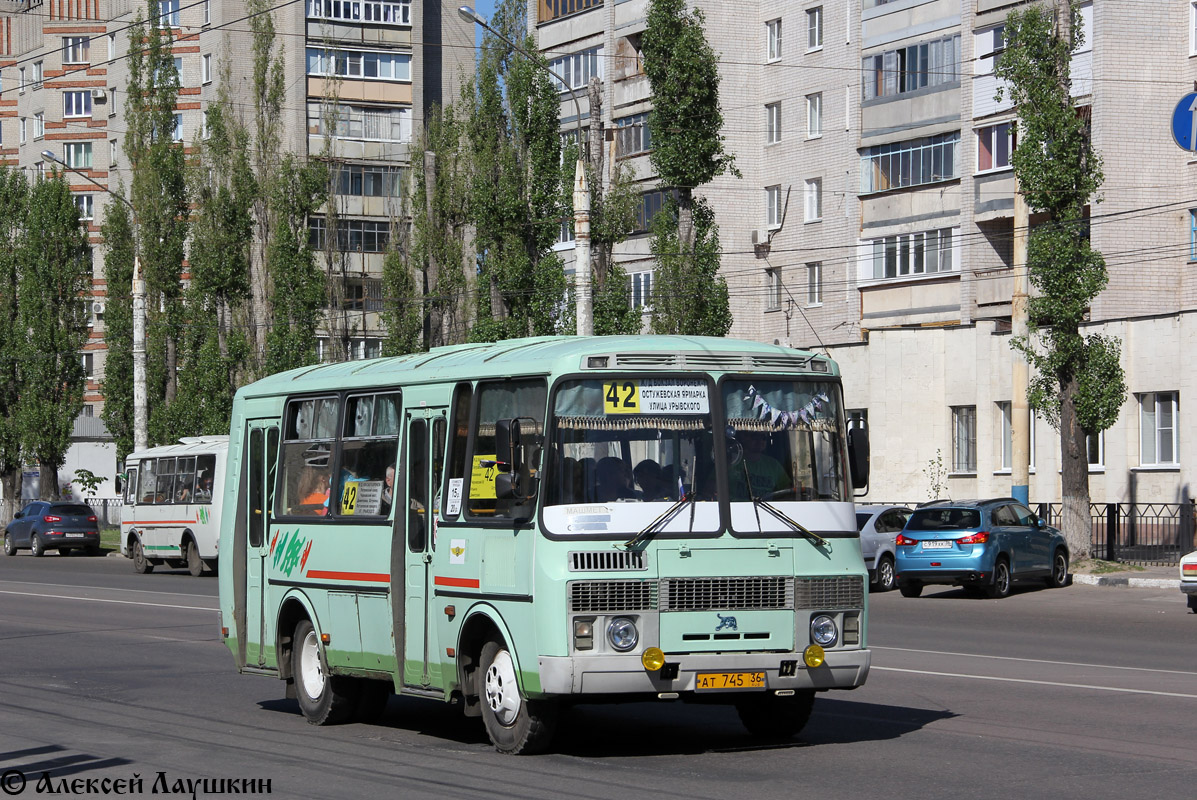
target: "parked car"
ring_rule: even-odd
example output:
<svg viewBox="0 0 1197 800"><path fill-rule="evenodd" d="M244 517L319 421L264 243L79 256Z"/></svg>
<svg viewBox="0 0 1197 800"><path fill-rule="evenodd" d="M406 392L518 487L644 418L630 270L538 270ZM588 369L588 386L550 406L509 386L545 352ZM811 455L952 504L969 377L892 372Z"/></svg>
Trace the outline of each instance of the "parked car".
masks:
<svg viewBox="0 0 1197 800"><path fill-rule="evenodd" d="M901 506L872 505L856 507L856 516L864 562L869 572L871 587L877 591L889 591L896 587L895 570L895 538L902 530L912 513L911 509Z"/></svg>
<svg viewBox="0 0 1197 800"><path fill-rule="evenodd" d="M100 537L96 515L88 506L73 502L34 501L23 507L4 530L4 553L9 556L15 555L18 549L29 548L35 557L40 557L48 550L57 549L60 554L67 555L74 549L84 549L88 555L100 555Z"/></svg>
<svg viewBox="0 0 1197 800"><path fill-rule="evenodd" d="M1182 557L1179 567L1180 573L1180 590L1186 595L1188 608L1197 614L1197 550Z"/></svg>
<svg viewBox="0 0 1197 800"><path fill-rule="evenodd" d="M916 508L896 541L896 576L899 589L904 597L919 597L924 586L933 584L962 586L970 593L984 593L993 598L1008 596L1013 582L1039 581L1054 589L1069 584L1069 554L1065 540L1059 530L1047 525L1024 505L1011 498L971 501L939 501Z"/></svg>

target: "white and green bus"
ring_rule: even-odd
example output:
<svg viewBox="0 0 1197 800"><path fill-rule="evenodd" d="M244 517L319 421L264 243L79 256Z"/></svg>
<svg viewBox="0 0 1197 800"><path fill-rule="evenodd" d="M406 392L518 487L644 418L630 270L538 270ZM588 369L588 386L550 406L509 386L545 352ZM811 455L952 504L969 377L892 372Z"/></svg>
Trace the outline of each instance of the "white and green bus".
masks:
<svg viewBox="0 0 1197 800"><path fill-rule="evenodd" d="M813 353L735 340L693 337L555 337L438 348L428 353L304 368L270 377L238 391L233 410L219 569L222 635L241 672L280 678L311 724L372 719L393 692L455 703L468 716L481 716L495 748L508 753L536 752L548 746L561 704L647 698L734 704L751 734L791 736L805 726L817 692L860 687L868 674L866 574L855 523L853 494L867 485L868 445L863 431L848 429L836 363Z"/></svg>

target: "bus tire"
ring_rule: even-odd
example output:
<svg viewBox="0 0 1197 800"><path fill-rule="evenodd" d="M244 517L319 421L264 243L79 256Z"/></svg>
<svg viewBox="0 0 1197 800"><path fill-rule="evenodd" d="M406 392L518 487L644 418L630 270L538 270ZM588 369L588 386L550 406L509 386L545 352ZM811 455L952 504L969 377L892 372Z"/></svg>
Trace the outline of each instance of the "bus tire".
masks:
<svg viewBox="0 0 1197 800"><path fill-rule="evenodd" d="M543 752L549 745L555 731L558 713L557 702L547 700L529 700L521 696L513 659L504 644L490 639L481 651L477 690L484 724L494 747L501 753L519 755Z"/></svg>
<svg viewBox="0 0 1197 800"><path fill-rule="evenodd" d="M326 664L319 639L311 622L306 618L297 623L294 634L292 652L292 673L296 688L296 694L302 714L310 724L317 725L341 724L352 719L356 708L357 697L360 687L353 679L328 674Z"/></svg>
<svg viewBox="0 0 1197 800"><path fill-rule="evenodd" d="M139 574L147 574L153 571L153 566L145 556L144 549L140 539L135 539L132 546L133 556L132 556L134 571Z"/></svg>
<svg viewBox="0 0 1197 800"><path fill-rule="evenodd" d="M756 695L742 698L736 702L735 706L742 723L751 735L755 737L771 739L788 739L798 734L806 725L812 712L815 695L814 690L797 690L793 696L779 697L772 695Z"/></svg>
<svg viewBox="0 0 1197 800"><path fill-rule="evenodd" d="M195 577L200 577L203 572L204 564L199 554L197 545L193 539L188 539L186 545L186 562L189 573Z"/></svg>

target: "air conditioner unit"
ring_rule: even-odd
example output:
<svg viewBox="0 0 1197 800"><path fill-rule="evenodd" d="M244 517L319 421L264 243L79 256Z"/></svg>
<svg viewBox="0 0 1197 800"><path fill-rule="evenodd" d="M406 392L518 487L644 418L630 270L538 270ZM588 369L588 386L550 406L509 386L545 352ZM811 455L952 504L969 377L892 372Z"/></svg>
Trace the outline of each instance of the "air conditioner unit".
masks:
<svg viewBox="0 0 1197 800"><path fill-rule="evenodd" d="M103 302L97 301L93 303L92 310L93 314L97 316L102 315L105 311L105 305Z"/></svg>
<svg viewBox="0 0 1197 800"><path fill-rule="evenodd" d="M751 242L753 245L764 244L768 244L770 240L770 234L768 230L762 229L754 229L751 234Z"/></svg>
<svg viewBox="0 0 1197 800"><path fill-rule="evenodd" d="M94 102L102 103L107 101L107 95L106 90L102 88L93 88L91 91L91 97Z"/></svg>

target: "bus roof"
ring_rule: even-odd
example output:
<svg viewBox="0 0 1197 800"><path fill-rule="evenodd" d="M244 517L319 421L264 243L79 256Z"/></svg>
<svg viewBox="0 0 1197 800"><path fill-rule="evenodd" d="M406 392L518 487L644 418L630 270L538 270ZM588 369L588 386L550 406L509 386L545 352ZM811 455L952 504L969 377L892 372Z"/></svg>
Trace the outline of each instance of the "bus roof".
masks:
<svg viewBox="0 0 1197 800"><path fill-rule="evenodd" d="M553 336L447 346L409 355L304 367L270 376L238 390L241 397L267 397L301 392L448 381L556 373L691 370L744 373L812 372L830 377L840 374L832 359L806 351L745 340L692 336ZM588 359L606 356L605 369Z"/></svg>
<svg viewBox="0 0 1197 800"><path fill-rule="evenodd" d="M206 453L217 453L226 451L229 440L229 435L212 435L197 437L182 437L177 444L160 445L131 453L126 457L126 461L131 461L164 456L182 456Z"/></svg>

